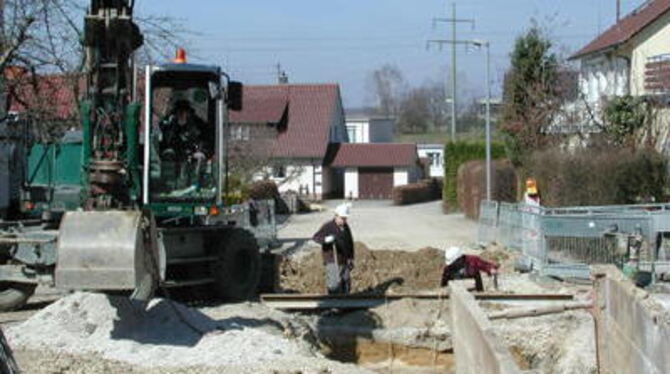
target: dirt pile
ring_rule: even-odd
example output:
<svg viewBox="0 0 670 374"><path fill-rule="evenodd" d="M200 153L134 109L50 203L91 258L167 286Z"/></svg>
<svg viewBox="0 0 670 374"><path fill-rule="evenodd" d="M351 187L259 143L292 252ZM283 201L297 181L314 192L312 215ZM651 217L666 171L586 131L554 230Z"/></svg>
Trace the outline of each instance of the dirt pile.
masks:
<svg viewBox="0 0 670 374"><path fill-rule="evenodd" d="M10 344L19 349L44 350L61 360L69 355L92 355L128 366L151 368L165 367L182 369L186 368L219 367L231 372L265 372L275 369L310 368L317 371L323 369L350 373L354 368L324 359L317 349L307 325L292 317L257 304L222 306L205 314L201 311L161 299L154 299L145 310L131 303L127 298L87 293L75 293L60 300L37 313L23 324L9 328L7 334ZM66 365L76 365L65 359ZM207 372L202 369L192 372ZM54 362L43 364L48 367Z"/></svg>
<svg viewBox="0 0 670 374"><path fill-rule="evenodd" d="M413 252L409 252L389 250L371 250L361 243L356 243L355 248L354 270L352 272L352 292L384 293L387 289L391 292L400 293L431 290L439 287L444 259L444 252L434 248L426 248ZM293 291L301 293L325 293L324 273L320 249L297 259L286 258L280 266L280 288L286 291Z"/></svg>

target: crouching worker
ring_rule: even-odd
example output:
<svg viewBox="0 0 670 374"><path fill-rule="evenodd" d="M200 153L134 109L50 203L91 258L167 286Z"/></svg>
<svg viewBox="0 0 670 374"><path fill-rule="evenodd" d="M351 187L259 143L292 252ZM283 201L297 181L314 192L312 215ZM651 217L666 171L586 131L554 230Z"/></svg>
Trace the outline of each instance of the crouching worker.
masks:
<svg viewBox="0 0 670 374"><path fill-rule="evenodd" d="M483 291L483 287L482 278L480 272L485 272L489 276L498 274L499 265L487 261L482 259L478 256L472 255L465 255L460 248L452 247L446 251L445 256L446 264L443 269L441 284L442 287L448 286L448 281L460 279L474 278L475 281L476 291Z"/></svg>
<svg viewBox="0 0 670 374"><path fill-rule="evenodd" d="M325 277L328 294L349 294L351 286L350 272L353 268L354 248L353 240L351 232L347 222L349 215L349 205L341 204L335 210L335 215L334 219L327 222L314 234L313 240L322 245L322 256L325 269Z"/></svg>

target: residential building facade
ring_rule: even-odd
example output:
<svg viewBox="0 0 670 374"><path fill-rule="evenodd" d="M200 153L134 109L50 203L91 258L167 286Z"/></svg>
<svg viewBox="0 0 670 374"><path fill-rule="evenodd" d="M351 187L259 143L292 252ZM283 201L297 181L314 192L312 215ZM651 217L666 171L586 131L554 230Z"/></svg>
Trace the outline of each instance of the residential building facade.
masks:
<svg viewBox="0 0 670 374"><path fill-rule="evenodd" d="M346 118L346 126L349 143L388 143L393 142L395 121L393 118L368 116L355 116Z"/></svg>
<svg viewBox="0 0 670 374"><path fill-rule="evenodd" d="M425 159L429 165L427 165L428 171L428 176L433 177L444 177L444 144L417 144L418 155L421 159Z"/></svg>

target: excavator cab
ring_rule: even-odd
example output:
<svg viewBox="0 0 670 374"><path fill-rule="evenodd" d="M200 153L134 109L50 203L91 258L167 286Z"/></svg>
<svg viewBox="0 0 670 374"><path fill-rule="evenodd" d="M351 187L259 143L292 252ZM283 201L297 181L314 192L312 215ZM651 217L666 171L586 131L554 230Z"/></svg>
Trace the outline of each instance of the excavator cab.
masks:
<svg viewBox="0 0 670 374"><path fill-rule="evenodd" d="M98 290L134 290L140 299L147 299L158 283L173 287L219 284L219 297L240 299L252 294L258 283L259 260L258 247L252 235L230 225L218 212L224 208L222 196L225 184L226 126L229 109L241 109L241 84L229 81L219 67L184 63L171 63L146 67L143 123L138 131L141 154L141 195L135 209L123 210L69 212L61 223L56 274L56 285L63 288ZM232 275L230 268L221 270L220 266L247 269L234 281L221 278ZM243 263L242 267L230 264Z"/></svg>
<svg viewBox="0 0 670 374"><path fill-rule="evenodd" d="M235 82L228 82L227 76L218 67L179 62L146 68L148 77L145 96L144 152L143 204L151 207L152 211L161 216L189 212L203 212L213 206L221 208L223 188L225 184L225 139L227 111L241 106L241 85Z"/></svg>

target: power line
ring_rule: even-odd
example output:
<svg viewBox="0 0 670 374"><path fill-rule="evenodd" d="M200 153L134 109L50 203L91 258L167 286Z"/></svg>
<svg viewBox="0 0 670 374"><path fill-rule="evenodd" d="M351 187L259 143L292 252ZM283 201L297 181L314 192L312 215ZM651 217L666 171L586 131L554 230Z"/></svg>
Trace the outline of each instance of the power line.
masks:
<svg viewBox="0 0 670 374"><path fill-rule="evenodd" d="M458 19L456 15L456 4L452 2L452 18L434 18L433 21L434 26L438 22L450 23L452 27L452 36L451 40L429 40L428 45L435 43L439 45L447 44L451 44L452 48L452 72L451 76L452 90L451 105L452 109L451 114L451 140L456 141L456 85L457 87L456 78L457 73L456 60L456 48L457 44L466 44L467 42L457 40L457 24L462 23L470 23L474 29L475 21L472 19Z"/></svg>

